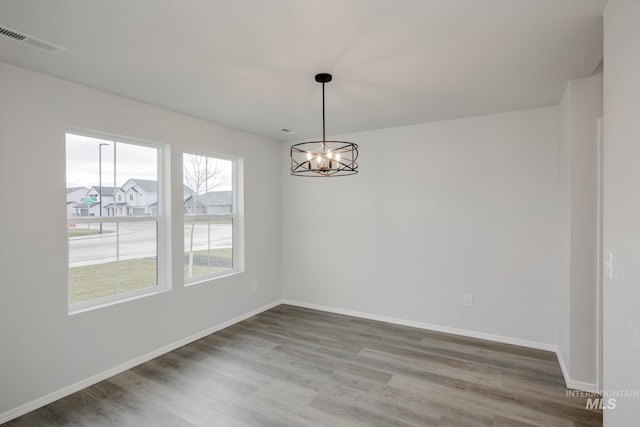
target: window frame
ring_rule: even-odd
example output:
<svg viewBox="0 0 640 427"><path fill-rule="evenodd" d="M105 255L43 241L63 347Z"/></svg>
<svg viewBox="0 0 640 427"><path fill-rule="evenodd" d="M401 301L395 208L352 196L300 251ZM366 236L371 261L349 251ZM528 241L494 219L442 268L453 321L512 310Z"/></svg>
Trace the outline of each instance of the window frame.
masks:
<svg viewBox="0 0 640 427"><path fill-rule="evenodd" d="M188 278L182 273L183 282L185 287L213 281L244 272L244 251L243 238L244 234L243 213L243 159L240 157L194 149L183 149L180 157L181 165L181 189L184 184L184 155L201 156L231 162L232 166L231 178L232 182L231 188L232 194L232 212L223 214L186 214L184 207L184 196L182 206L182 228L184 234L187 219L200 220L231 220L232 226L232 268L197 276L197 277ZM186 235L182 235L182 255L180 259L184 259L185 251L184 243Z"/></svg>
<svg viewBox="0 0 640 427"><path fill-rule="evenodd" d="M171 203L169 165L171 154L169 145L130 137L78 128L69 127L65 128L65 158L67 134L152 148L157 149L157 175L158 209L156 215L134 216L89 216L85 217L77 216L66 216L66 227L68 231L70 223L80 224L117 223L115 224L142 222L156 222L156 285L97 298L91 300L74 303L69 303L69 278L70 274L69 245L69 240L67 236L67 278L66 282L68 314L72 315L148 296L166 292L171 290L172 267L171 256L170 210ZM67 167L65 159L65 175Z"/></svg>

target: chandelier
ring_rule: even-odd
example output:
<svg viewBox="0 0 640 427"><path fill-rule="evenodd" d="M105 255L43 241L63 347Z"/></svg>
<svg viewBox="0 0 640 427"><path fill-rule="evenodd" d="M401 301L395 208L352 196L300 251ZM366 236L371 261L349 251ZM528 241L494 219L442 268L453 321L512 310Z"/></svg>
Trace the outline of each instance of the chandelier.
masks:
<svg viewBox="0 0 640 427"><path fill-rule="evenodd" d="M315 81L322 84L322 141L314 141L298 143L293 145L290 150L291 164L291 174L297 176L326 177L352 175L358 173L358 165L356 161L358 156L358 145L354 143L342 141L327 141L325 131L325 94L324 85L332 80L332 74L320 73L315 76Z"/></svg>

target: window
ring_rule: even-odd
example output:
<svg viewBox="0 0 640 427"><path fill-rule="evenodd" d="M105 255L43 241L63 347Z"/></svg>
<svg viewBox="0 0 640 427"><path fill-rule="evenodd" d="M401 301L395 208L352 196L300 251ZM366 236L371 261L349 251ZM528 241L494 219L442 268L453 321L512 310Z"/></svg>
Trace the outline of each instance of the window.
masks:
<svg viewBox="0 0 640 427"><path fill-rule="evenodd" d="M236 174L238 160L190 153L183 153L184 216L184 273L185 283L189 284L241 270L239 252L239 232L241 227L237 213L237 181Z"/></svg>
<svg viewBox="0 0 640 427"><path fill-rule="evenodd" d="M66 137L66 172L67 188L78 187L88 187L87 195L75 203L68 218L69 278L68 283L69 311L73 312L151 293L166 289L169 269L165 252L165 222L163 204L163 147L146 143L94 137L68 133ZM131 190L146 191L148 206L128 206L127 202L117 204L114 194Z"/></svg>

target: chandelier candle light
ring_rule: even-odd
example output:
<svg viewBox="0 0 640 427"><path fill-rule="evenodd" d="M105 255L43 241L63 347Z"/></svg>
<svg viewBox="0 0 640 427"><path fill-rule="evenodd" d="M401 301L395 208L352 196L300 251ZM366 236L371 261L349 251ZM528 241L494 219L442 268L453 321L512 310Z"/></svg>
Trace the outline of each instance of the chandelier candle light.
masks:
<svg viewBox="0 0 640 427"><path fill-rule="evenodd" d="M332 80L332 74L322 73L315 76L315 81L322 84L322 141L314 141L298 143L292 146L290 151L291 163L291 174L297 176L326 177L352 175L358 173L358 165L356 161L358 156L358 146L354 143L342 141L327 141L325 131L325 100L324 85Z"/></svg>

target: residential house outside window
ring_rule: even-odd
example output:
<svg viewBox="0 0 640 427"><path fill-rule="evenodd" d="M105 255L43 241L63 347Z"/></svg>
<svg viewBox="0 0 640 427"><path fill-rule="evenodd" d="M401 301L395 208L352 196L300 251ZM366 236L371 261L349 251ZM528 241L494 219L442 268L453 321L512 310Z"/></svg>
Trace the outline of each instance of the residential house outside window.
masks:
<svg viewBox="0 0 640 427"><path fill-rule="evenodd" d="M184 273L185 283L189 284L240 271L242 267L240 241L241 225L237 207L238 193L237 173L238 159L206 154L183 153L183 182L185 190L184 209Z"/></svg>
<svg viewBox="0 0 640 427"><path fill-rule="evenodd" d="M66 176L68 189L87 188L85 195L70 203L67 197L69 262L68 277L69 312L75 312L167 289L170 269L165 240L165 215L162 207L165 200L163 193L163 158L166 147L157 144L97 136L66 133ZM132 198L123 203L122 196L128 191L137 191L145 195L144 204L136 203Z"/></svg>

